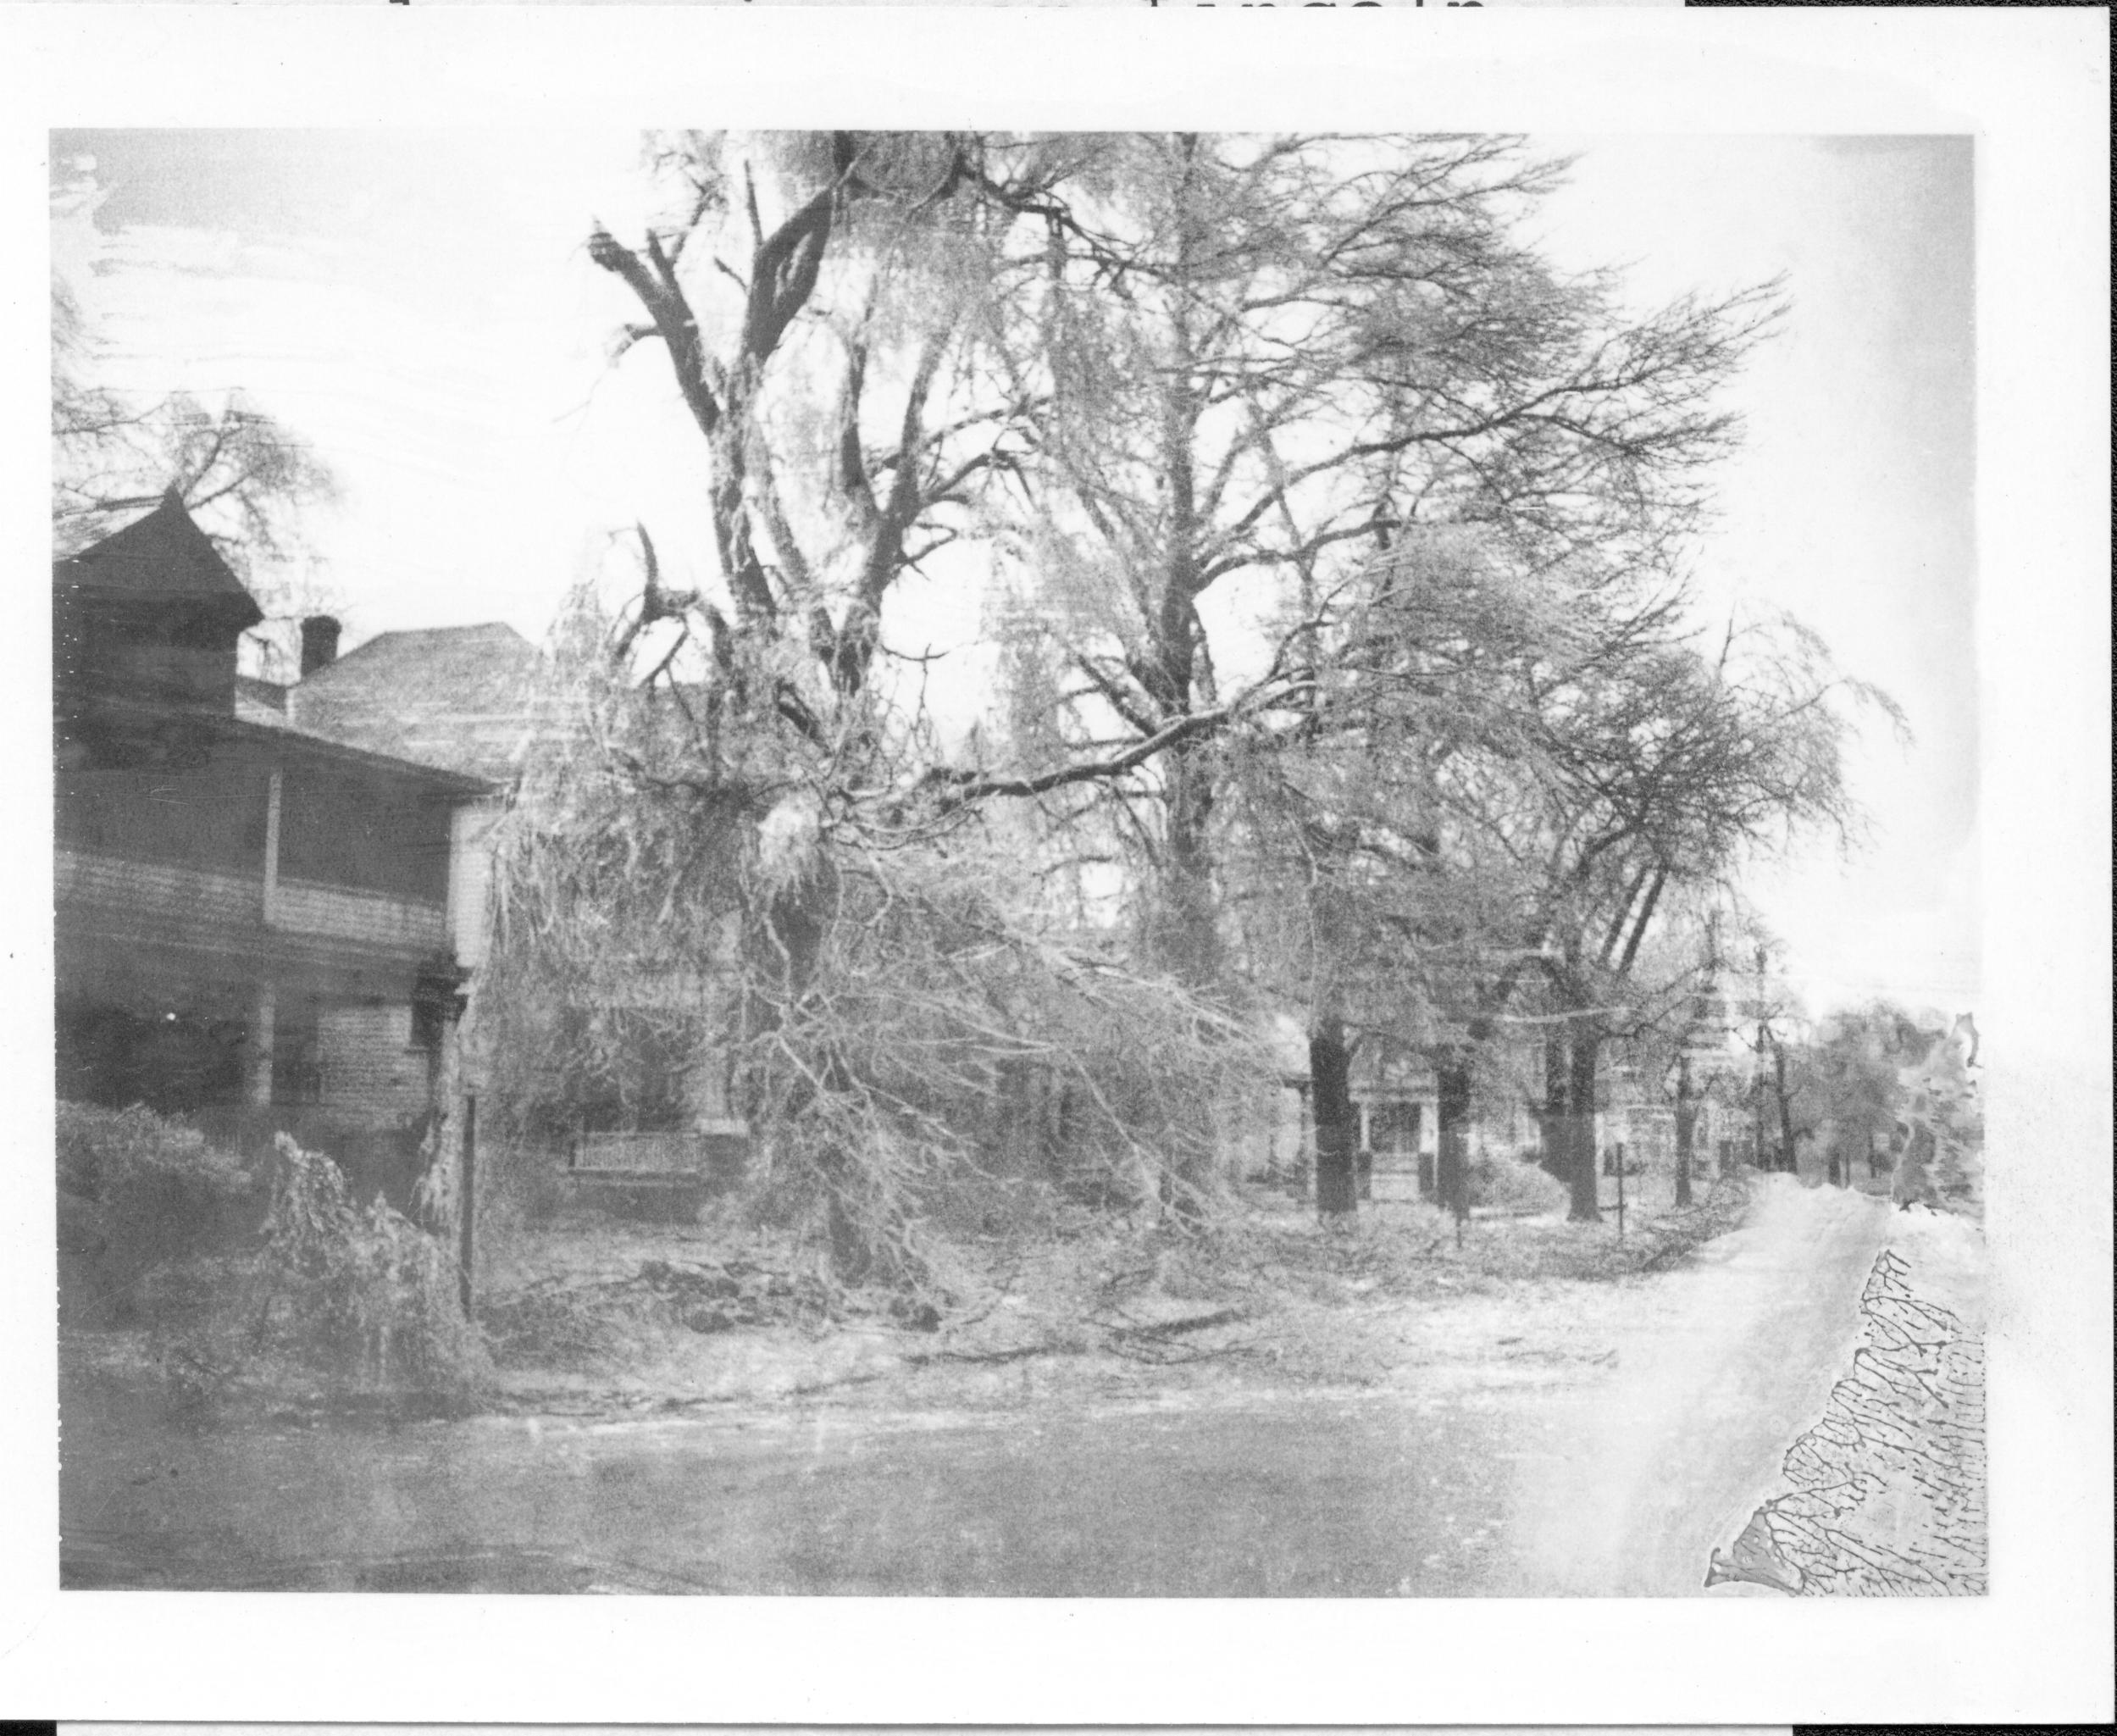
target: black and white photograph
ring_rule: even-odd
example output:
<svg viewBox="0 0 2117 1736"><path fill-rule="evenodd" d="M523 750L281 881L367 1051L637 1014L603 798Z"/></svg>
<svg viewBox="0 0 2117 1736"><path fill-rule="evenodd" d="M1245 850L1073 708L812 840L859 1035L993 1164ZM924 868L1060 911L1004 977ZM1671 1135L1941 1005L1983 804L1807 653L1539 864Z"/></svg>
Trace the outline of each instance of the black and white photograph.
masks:
<svg viewBox="0 0 2117 1736"><path fill-rule="evenodd" d="M1995 686L2022 679L1990 646L2017 561L1987 520L1990 133L1975 125L1627 127L1576 109L1460 127L1368 98L1325 125L870 125L661 124L670 109L291 125L242 114L42 130L49 300L13 329L48 334L52 884L47 978L51 1247L57 1595L246 1594L292 1622L309 1607L584 1611L598 1593L681 1625L719 1608L1218 1606L1365 1611L1546 1600L1527 1635L1596 1602L1739 1600L1722 1629L1820 1600L1983 1605L1994 1596L2004 1425L1986 1380L2021 1305L2009 1273L2067 1198L2109 1232L2104 1152L2023 1149L1994 1099L2026 1043L1993 921Z"/></svg>

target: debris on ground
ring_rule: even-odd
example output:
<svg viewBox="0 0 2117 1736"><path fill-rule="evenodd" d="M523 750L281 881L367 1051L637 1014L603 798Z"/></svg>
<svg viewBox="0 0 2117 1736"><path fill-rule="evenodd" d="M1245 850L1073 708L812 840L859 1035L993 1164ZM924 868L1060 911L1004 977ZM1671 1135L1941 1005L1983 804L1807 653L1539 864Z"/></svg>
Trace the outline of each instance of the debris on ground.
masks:
<svg viewBox="0 0 2117 1736"><path fill-rule="evenodd" d="M1040 1379L1073 1382L1101 1395L1234 1380L1321 1388L1371 1389L1434 1371L1495 1366L1506 1378L1604 1356L1584 1296L1670 1264L1739 1221L1746 1196L1742 1182L1702 1189L1699 1206L1635 1214L1621 1242L1612 1224L1571 1225L1556 1213L1476 1217L1465 1227L1417 1199L1377 1198L1344 1226L1319 1223L1310 1204L1273 1189L1241 1190L1205 1234L1180 1234L1151 1216L1080 1211L1036 1225L1036 1234L995 1235L955 1249L945 1294L910 1297L844 1285L790 1235L723 1216L703 1224L634 1222L589 1212L490 1227L475 1277L476 1318L490 1370L476 1398L500 1410L632 1411L843 1391L849 1402L1000 1403L1012 1389L993 1384L1000 1371L1037 1363ZM152 1354L132 1361L197 1410L277 1401L308 1406L333 1400L302 1371L244 1354L232 1314L212 1301L224 1275L169 1268L157 1282L186 1308L183 1323L163 1322ZM76 1348L115 1373L125 1348L97 1334ZM1530 1342L1491 1343L1513 1312L1530 1323Z"/></svg>

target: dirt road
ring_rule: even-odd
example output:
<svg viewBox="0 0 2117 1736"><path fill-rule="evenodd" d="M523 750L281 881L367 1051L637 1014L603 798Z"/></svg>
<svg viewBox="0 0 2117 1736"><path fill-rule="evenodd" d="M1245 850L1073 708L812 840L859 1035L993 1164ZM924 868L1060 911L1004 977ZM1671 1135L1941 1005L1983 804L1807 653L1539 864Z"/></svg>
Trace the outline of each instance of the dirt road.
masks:
<svg viewBox="0 0 2117 1736"><path fill-rule="evenodd" d="M973 1408L906 1410L817 1401L718 1409L651 1421L502 1417L361 1428L313 1418L190 1426L90 1395L73 1398L62 1491L65 1583L75 1586L1106 1595L1692 1595L1701 1589L1708 1552L1743 1525L1851 1356L1860 1287L1891 1224L1880 1202L1775 1179L1763 1186L1751 1221L1677 1271L1622 1284L1548 1285L1377 1312L1399 1362L1364 1388L1305 1388L1254 1373L1148 1398L1088 1398L1058 1365L1010 1367L1008 1390Z"/></svg>

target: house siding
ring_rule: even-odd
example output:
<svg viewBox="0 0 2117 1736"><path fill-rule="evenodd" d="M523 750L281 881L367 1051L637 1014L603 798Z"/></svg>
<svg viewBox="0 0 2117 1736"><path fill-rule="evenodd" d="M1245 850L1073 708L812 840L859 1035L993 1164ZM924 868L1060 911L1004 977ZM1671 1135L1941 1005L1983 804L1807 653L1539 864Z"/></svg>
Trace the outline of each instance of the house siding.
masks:
<svg viewBox="0 0 2117 1736"><path fill-rule="evenodd" d="M317 1052L322 1103L326 1109L352 1112L363 1120L383 1124L418 1116L429 1106L429 1063L428 1051L413 1046L410 1006L385 1006L324 1007L317 1014Z"/></svg>
<svg viewBox="0 0 2117 1736"><path fill-rule="evenodd" d="M408 951L429 951L442 946L447 936L447 911L442 905L410 902L371 893L283 879L278 882L272 906L272 926L287 932L368 942Z"/></svg>
<svg viewBox="0 0 2117 1736"><path fill-rule="evenodd" d="M268 926L284 934L372 946L413 956L434 951L447 940L447 912L440 905L415 904L365 892L280 879L272 891L268 919L265 877L61 848L54 851L55 895L63 918L137 932L167 928L195 935L204 926L252 933Z"/></svg>
<svg viewBox="0 0 2117 1736"><path fill-rule="evenodd" d="M496 834L504 813L504 804L494 799L457 809L452 818L450 855L452 870L447 918L447 938L459 962L473 971L483 966L486 957Z"/></svg>
<svg viewBox="0 0 2117 1736"><path fill-rule="evenodd" d="M55 896L62 913L91 911L132 913L141 917L237 926L260 923L263 910L263 876L247 876L163 862L151 862L61 847L54 852Z"/></svg>

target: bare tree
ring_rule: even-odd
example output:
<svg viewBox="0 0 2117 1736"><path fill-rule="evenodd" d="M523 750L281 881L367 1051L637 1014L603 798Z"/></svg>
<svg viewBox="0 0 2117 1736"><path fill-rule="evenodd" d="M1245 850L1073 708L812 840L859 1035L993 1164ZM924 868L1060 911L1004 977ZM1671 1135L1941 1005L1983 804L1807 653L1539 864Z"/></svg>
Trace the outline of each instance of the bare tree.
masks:
<svg viewBox="0 0 2117 1736"><path fill-rule="evenodd" d="M733 939L715 929L697 937L691 964L742 984L735 1045L752 1062L748 1097L780 1130L823 1129L802 1160L834 1202L833 1241L849 1271L904 1243L904 1190L883 1184L889 1141L856 1136L854 1123L875 1085L826 1015L846 1001L832 985L878 910L918 908L909 888L938 849L974 850L976 774L945 768L905 680L884 675L885 612L901 579L973 531L976 491L1017 463L1022 402L965 370L966 343L983 306L1012 280L1004 240L1044 198L1078 147L967 136L836 133L740 140L694 134L656 141L653 166L679 197L677 214L632 247L596 228L589 257L625 285L644 319L628 325L619 348L657 342L698 435L719 585L678 590L663 582L652 537L641 527L644 585L630 618L607 635L608 660L645 678L642 703L601 735L602 765L642 813L636 824L727 865ZM932 936L887 924L915 975ZM773 1067L799 1053L809 1095L779 1090ZM680 897L672 843L664 896ZM1028 941L995 911L984 920Z"/></svg>
<svg viewBox="0 0 2117 1736"><path fill-rule="evenodd" d="M1717 888L1706 885L1664 898L1658 933L1649 935L1634 963L1622 1006L1611 1007L1608 1019L1609 1036L1638 1101L1669 1111L1673 1138L1674 1204L1682 1208L1693 1204L1698 1123L1704 1099L1726 1039L1725 1013L1718 995L1718 950L1723 917Z"/></svg>
<svg viewBox="0 0 2117 1736"><path fill-rule="evenodd" d="M1218 959L1212 832L1220 793L1215 742L1246 718L1294 700L1310 682L1331 595L1415 526L1482 526L1532 570L1596 556L1606 567L1654 561L1695 517L1704 468L1737 431L1712 395L1771 316L1769 289L1627 319L1607 279L1564 277L1518 240L1518 223L1563 173L1501 138L1216 137L1179 134L1108 141L1098 185L1068 197L1067 219L1034 239L1046 269L1006 305L992 351L1034 429L1016 533L1027 578L1015 631L1041 630L1057 670L1056 715L1028 748L1044 773L1098 800L1122 800L1146 866L1144 937L1151 956L1192 981L1211 980ZM1294 603L1297 624L1272 646L1250 643L1240 604L1217 600L1257 590Z"/></svg>
<svg viewBox="0 0 2117 1736"><path fill-rule="evenodd" d="M1506 600L1504 612L1488 602L1473 632L1449 626L1435 589L1417 591L1415 612L1459 660L1401 736L1377 733L1375 657L1353 659L1369 696L1355 748L1399 770L1406 785L1363 815L1348 858L1365 857L1366 915L1349 926L1372 953L1377 934L1396 937L1382 973L1397 996L1419 997L1443 1100L1443 1159L1455 1157L1477 1070L1493 1071L1488 1047L1522 1030L1541 1033L1547 1049L1545 1112L1577 1219L1598 1217L1594 1132L1603 1047L1675 1016L1693 985L1691 964L1642 971L1648 938L1681 907L1714 897L1748 859L1815 825L1849 832L1857 817L1843 774L1843 746L1862 706L1888 702L1837 673L1814 637L1776 622L1732 631L1702 650L1666 596L1628 597L1547 582L1536 588L1480 587ZM1433 675L1440 667L1429 652L1401 667ZM1395 638L1416 646L1420 629L1405 626Z"/></svg>
<svg viewBox="0 0 2117 1736"><path fill-rule="evenodd" d="M1541 746L1530 697L1533 668L1572 638L1577 596L1554 578L1516 585L1463 533L1410 534L1314 635L1323 646L1312 691L1272 728L1252 729L1231 742L1233 809L1224 873L1244 962L1276 1000L1311 1007L1319 1206L1326 1213L1355 1209L1349 1109L1324 1084L1348 1073L1357 1045L1429 1057L1440 1083L1439 1201L1459 1213L1467 1209L1466 1141L1484 1048L1535 951L1519 946L1536 890L1489 822Z"/></svg>
<svg viewBox="0 0 2117 1736"><path fill-rule="evenodd" d="M1706 665L1671 628L1679 600L1661 575L1702 508L1704 472L1737 431L1714 396L1772 313L1769 288L1628 318L1607 278L1562 276L1516 239L1520 221L1560 173L1501 140L1161 137L1066 141L837 134L745 146L685 137L661 152L684 198L681 218L631 247L597 230L589 249L647 315L626 337L658 341L701 435L722 592L671 591L654 563L616 650L634 657L667 621L646 671L681 715L681 748L617 763L649 799L699 800L760 837L802 840L803 873L779 879L746 920L798 989L824 947L840 850L934 842L1000 796L1041 801L1048 830L1134 872L1146 968L1199 990L1223 984L1222 807L1234 758L1335 730L1353 747L1374 717L1327 691L1338 669L1366 690L1502 693L1516 714L1511 746L1460 754L1399 718L1390 741L1411 781L1346 833L1343 790L1305 791L1303 906L1312 919L1382 883L1376 840L1430 845L1444 801L1456 817L1455 889L1484 875L1510 912L1498 926L1426 912L1396 924L1407 948L1452 962L1444 1067L1458 1145L1476 1053L1532 980L1584 1036L1568 1051L1568 1111L1593 1103L1597 993L1625 973L1671 880L1711 873L1777 799L1725 790L1768 770L1742 731L1773 722L1761 709L1716 735ZM982 530L1013 569L1017 707L1000 769L974 751L947 757L874 672L890 591L931 552ZM1388 617L1392 585L1449 527L1476 539L1485 563L1448 645ZM1523 646L1508 610L1534 592L1596 616L1591 642ZM1335 1078L1352 1036L1334 968L1313 973L1320 1073ZM1438 681L1442 663L1488 684Z"/></svg>
<svg viewBox="0 0 2117 1736"><path fill-rule="evenodd" d="M1871 1179L1895 1131L1903 1095L1901 1076L1893 1055L1904 1018L1895 1008L1873 1006L1828 1014L1817 1026L1807 1059L1832 1129L1831 1180L1852 1186L1855 1155L1866 1161Z"/></svg>
<svg viewBox="0 0 2117 1736"><path fill-rule="evenodd" d="M1646 638L1559 700L1567 726L1552 737L1550 807L1539 829L1549 857L1545 974L1564 1025L1573 1216L1596 1217L1593 1131L1601 1045L1611 1031L1606 1008L1627 1004L1640 947L1671 892L1726 882L1748 858L1781 848L1804 830L1819 827L1851 839L1859 818L1844 776L1843 750L1863 710L1877 709L1901 728L1901 715L1884 694L1837 670L1821 641L1792 621L1780 619L1730 626L1710 650L1683 636Z"/></svg>
<svg viewBox="0 0 2117 1736"><path fill-rule="evenodd" d="M1054 1189L1128 1205L1159 1195L1171 1174L1199 1174L1251 1107L1267 1069L1246 1026L1082 936L1043 922L1005 859L967 823L950 833L890 835L878 825L840 828L834 836L782 794L696 778L688 724L667 694L610 668L610 622L591 621L554 660L566 728L550 732L529 768L505 841L496 947L479 984L479 1027L504 1101L532 1135L599 1097L619 1113L642 1106L689 1118L707 1073L753 1130L752 1190L758 1208L814 1234L840 1280L889 1284L923 1309L946 1307L952 1290L943 1223L982 1223L965 1203L983 1199L1004 1223ZM1025 1134L1024 1099L1041 1106Z"/></svg>
<svg viewBox="0 0 2117 1736"><path fill-rule="evenodd" d="M1563 174L1501 138L1176 137L1112 141L1099 196L1072 205L1073 224L1042 239L1047 266L995 342L1035 430L1020 516L1025 601L1010 626L1045 640L1049 717L1017 737L1039 774L981 783L983 788L1073 792L1069 818L1094 824L1134 851L1147 956L1194 983L1221 974L1221 923L1234 882L1215 844L1232 740L1316 709L1348 602L1399 545L1448 526L1472 529L1519 582L1593 586L1659 566L1697 519L1706 469L1738 431L1713 397L1772 315L1771 287L1627 319L1608 278L1565 278L1517 240L1518 222ZM1327 1206L1349 1161L1349 1103L1319 1084L1315 1102ZM1324 993L1316 1001L1315 1077L1327 1084L1345 1072L1337 1045L1360 1028ZM1444 1171L1456 1171L1470 1102L1468 1051L1448 1057ZM1262 594L1277 601L1276 631L1260 644L1241 598ZM1465 1012L1482 1041L1498 1008Z"/></svg>
<svg viewBox="0 0 2117 1736"><path fill-rule="evenodd" d="M337 485L330 470L302 439L236 392L213 404L185 392L144 402L100 382L94 339L73 292L55 276L51 286L53 346L52 426L53 463L53 528L56 554L72 553L157 504L172 489L263 606L268 618L255 638L269 663L298 615L325 605L326 593L316 584L300 528L303 511L334 499Z"/></svg>
<svg viewBox="0 0 2117 1736"><path fill-rule="evenodd" d="M984 474L1014 462L1010 440L1022 407L1006 395L971 396L961 365L968 329L1004 266L998 239L1015 219L1010 202L1031 197L1052 171L1038 150L952 134L897 136L842 132L745 140L691 133L655 141L653 169L681 197L677 215L630 247L597 226L589 239L590 258L627 286L644 318L626 326L618 349L651 340L662 347L680 399L700 434L721 592L657 591L651 571L635 630L664 618L701 630L718 666L761 679L765 691L748 696L812 748L831 744L834 713L864 693L880 647L884 607L893 585L967 533L972 491Z"/></svg>
<svg viewBox="0 0 2117 1736"><path fill-rule="evenodd" d="M1932 1203L1974 1192L1981 1151L1981 1123L1974 1077L1976 1045L1974 1023L1966 1014L1951 1020L1931 1012L1917 1015L1887 1001L1826 1013L1795 1040L1779 1018L1771 1021L1774 1064L1785 1057L1788 1114L1798 1130L1829 1129L1826 1178L1834 1184L1853 1185L1855 1154L1867 1157L1870 1178L1886 1160L1904 1172L1892 1184L1899 1203Z"/></svg>

